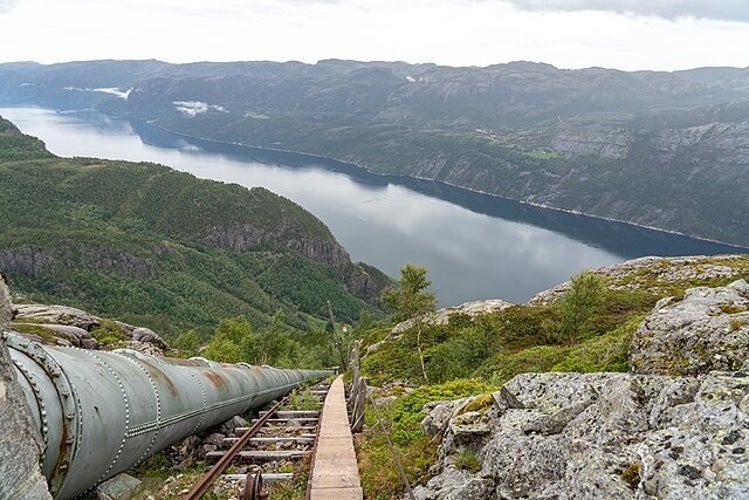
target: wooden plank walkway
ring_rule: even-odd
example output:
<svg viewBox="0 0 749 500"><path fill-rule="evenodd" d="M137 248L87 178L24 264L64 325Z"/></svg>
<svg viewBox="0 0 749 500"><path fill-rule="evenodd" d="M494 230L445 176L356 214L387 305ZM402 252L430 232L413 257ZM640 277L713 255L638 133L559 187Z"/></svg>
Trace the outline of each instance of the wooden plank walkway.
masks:
<svg viewBox="0 0 749 500"><path fill-rule="evenodd" d="M347 413L343 380L340 375L333 383L328 393L324 404L318 443L311 475L310 500L361 500L363 496L359 475L357 461Z"/></svg>

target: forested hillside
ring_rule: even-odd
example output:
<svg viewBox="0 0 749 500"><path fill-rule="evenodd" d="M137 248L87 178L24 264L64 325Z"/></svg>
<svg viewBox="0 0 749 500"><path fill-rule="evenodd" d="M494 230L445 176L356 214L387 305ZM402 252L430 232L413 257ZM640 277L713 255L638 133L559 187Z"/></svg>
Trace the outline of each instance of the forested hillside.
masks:
<svg viewBox="0 0 749 500"><path fill-rule="evenodd" d="M311 153L343 160L376 172L430 179L517 200L619 220L749 247L749 201L749 107L746 100L749 70L736 68L706 68L674 72L627 72L598 68L565 71L546 64L520 62L490 66L457 68L425 64L328 60L312 65L295 62L200 63L175 65L153 61L94 61L45 66L31 63L0 65L0 102L42 104L59 108L94 106L107 113L145 120L164 128L208 139Z"/></svg>
<svg viewBox="0 0 749 500"><path fill-rule="evenodd" d="M192 328L208 333L223 318L244 315L256 329L270 325L279 309L287 326L298 331L318 330L327 322L329 300L337 320L352 322L364 309L377 314L376 298L389 279L373 267L353 263L323 223L291 201L261 188L248 188L205 180L158 165L86 158L61 159L47 152L42 142L19 132L10 122L0 120L0 267L21 299L78 306L99 314L151 327L168 336Z"/></svg>

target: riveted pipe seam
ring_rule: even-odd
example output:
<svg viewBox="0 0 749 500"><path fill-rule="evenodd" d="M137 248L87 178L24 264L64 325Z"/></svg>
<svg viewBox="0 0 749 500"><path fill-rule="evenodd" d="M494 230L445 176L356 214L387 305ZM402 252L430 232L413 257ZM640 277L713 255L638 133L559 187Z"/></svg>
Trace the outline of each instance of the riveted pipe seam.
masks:
<svg viewBox="0 0 749 500"><path fill-rule="evenodd" d="M53 496L62 499L73 498L95 486L99 482L125 470L185 436L228 420L234 415L261 406L299 386L304 381L330 375L327 371L284 370L267 367L254 367L244 363L232 365L200 360L170 360L127 351L118 352L94 351L54 346L43 346L11 334L6 334L14 365L24 380L22 386L38 426L49 426L49 441L42 462ZM43 420L52 415L56 421Z"/></svg>

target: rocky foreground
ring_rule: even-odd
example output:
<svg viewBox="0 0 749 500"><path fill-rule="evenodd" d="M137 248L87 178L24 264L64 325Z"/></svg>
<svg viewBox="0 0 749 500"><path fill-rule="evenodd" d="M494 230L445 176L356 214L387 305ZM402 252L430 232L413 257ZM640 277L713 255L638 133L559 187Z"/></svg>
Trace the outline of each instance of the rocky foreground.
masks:
<svg viewBox="0 0 749 500"><path fill-rule="evenodd" d="M518 498L654 498L673 499L696 498L749 498L749 286L742 278L725 287L694 287L681 296L661 300L639 327L629 352L630 373L528 373L517 376L492 395L432 404L422 426L428 434L440 437L439 461L432 468L435 477L415 491L417 499ZM644 277L672 272L713 275L732 272L717 265L707 269L694 261L671 259L652 263L633 261L635 269L623 276ZM540 301L552 300L564 286L535 298ZM622 265L598 273L615 275Z"/></svg>

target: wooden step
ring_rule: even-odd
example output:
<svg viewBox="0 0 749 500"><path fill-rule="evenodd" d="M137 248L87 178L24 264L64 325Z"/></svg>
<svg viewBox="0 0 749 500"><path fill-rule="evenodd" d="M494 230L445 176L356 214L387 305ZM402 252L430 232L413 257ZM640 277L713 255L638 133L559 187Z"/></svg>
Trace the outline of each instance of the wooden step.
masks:
<svg viewBox="0 0 749 500"><path fill-rule="evenodd" d="M291 442L302 444L310 444L314 442L314 435L308 436L278 437L264 437L250 438L247 443L249 445L254 445L254 446L272 443ZM224 438L223 442L232 445L241 438Z"/></svg>
<svg viewBox="0 0 749 500"><path fill-rule="evenodd" d="M292 460L302 458L311 454L311 451L294 451L291 450L287 451L239 451L236 456L249 460L263 462L263 461L284 460ZM206 454L206 459L218 459L222 457L226 454L226 451L214 451Z"/></svg>
<svg viewBox="0 0 749 500"><path fill-rule="evenodd" d="M316 426L282 426L273 426L263 427L259 430L276 429L286 429L303 430L312 433L316 432ZM236 435L240 436L245 433L251 428L248 427L237 427L235 430Z"/></svg>
<svg viewBox="0 0 749 500"><path fill-rule="evenodd" d="M262 480L264 484L293 479L293 473L262 473ZM220 477L233 481L238 481L244 483L246 480L247 474L225 474Z"/></svg>
<svg viewBox="0 0 749 500"><path fill-rule="evenodd" d="M276 418L308 418L319 417L320 410L283 410L275 412ZM268 413L267 411L261 411L260 414L262 416Z"/></svg>
<svg viewBox="0 0 749 500"><path fill-rule="evenodd" d="M277 424L293 422L306 423L315 423L320 419L316 416L314 417L287 418L269 418L265 421L268 423L275 423ZM254 424L259 421L259 419L254 419L250 422Z"/></svg>

